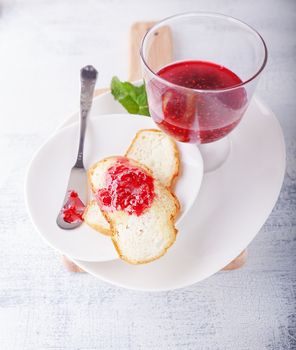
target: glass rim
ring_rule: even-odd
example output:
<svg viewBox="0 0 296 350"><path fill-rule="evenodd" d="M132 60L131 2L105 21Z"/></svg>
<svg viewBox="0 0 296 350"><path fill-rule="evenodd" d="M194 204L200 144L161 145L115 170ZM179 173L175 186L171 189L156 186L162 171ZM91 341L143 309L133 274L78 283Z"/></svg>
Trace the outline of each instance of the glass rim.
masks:
<svg viewBox="0 0 296 350"><path fill-rule="evenodd" d="M234 90L241 87L246 85L258 77L265 67L267 62L268 52L266 44L263 38L258 31L248 24L234 17L214 12L206 12L197 11L193 12L188 12L182 13L167 17L156 23L147 31L142 40L140 50L140 56L142 61L144 65L152 74L157 80L167 85L177 89L183 89L187 91L195 92L210 93L215 93ZM239 84L230 87L215 89L197 89L185 87L171 82L161 77L155 72L152 70L144 57L144 47L147 39L150 34L155 30L160 27L167 22L174 19L184 17L189 17L193 16L216 17L235 22L240 25L245 27L256 35L263 46L264 54L263 61L256 73L249 78L243 81Z"/></svg>

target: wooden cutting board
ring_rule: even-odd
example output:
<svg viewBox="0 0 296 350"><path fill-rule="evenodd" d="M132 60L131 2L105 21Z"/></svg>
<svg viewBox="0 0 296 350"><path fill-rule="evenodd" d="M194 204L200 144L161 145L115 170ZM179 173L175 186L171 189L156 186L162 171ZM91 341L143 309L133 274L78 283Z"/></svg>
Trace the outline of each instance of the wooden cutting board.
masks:
<svg viewBox="0 0 296 350"><path fill-rule="evenodd" d="M139 51L142 39L147 31L148 31L155 22L137 22L132 25L130 33L130 45L129 68L129 81L134 81L140 79L142 77ZM153 45L157 46L152 49L154 56L149 57L152 64L157 62L157 65L161 67L171 62L173 52L172 37L171 32L168 27L164 27L157 32ZM232 270L240 268L245 264L247 256L246 249L239 256L226 266L225 266L223 270ZM66 257L64 255L62 258L63 263L69 271L76 272L85 272ZM100 88L95 91L95 97L109 90L109 88ZM157 47L161 48L157 51ZM162 49L166 46L166 50Z"/></svg>

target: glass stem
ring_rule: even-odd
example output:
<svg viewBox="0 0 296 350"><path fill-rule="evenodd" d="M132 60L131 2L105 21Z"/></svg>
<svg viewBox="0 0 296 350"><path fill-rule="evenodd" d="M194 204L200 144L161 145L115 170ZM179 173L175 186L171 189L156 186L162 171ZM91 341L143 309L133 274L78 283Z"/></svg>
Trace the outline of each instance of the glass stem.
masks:
<svg viewBox="0 0 296 350"><path fill-rule="evenodd" d="M225 137L217 141L211 143L199 144L197 145L201 153L204 163L204 172L207 173L215 170L219 168L227 159L231 150L231 142L228 136Z"/></svg>

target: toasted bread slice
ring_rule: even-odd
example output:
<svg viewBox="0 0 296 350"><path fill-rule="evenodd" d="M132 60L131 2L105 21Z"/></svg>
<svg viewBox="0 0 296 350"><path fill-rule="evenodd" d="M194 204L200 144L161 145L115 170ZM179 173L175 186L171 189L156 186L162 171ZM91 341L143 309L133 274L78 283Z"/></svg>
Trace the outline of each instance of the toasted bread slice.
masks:
<svg viewBox="0 0 296 350"><path fill-rule="evenodd" d="M164 186L170 188L172 185L179 172L180 161L177 146L174 140L161 131L156 129L143 129L138 132L133 140L126 153L126 157L133 159L146 166L152 171L154 178L158 179Z"/></svg>
<svg viewBox="0 0 296 350"><path fill-rule="evenodd" d="M126 157L133 159L146 166L152 171L153 177L161 182L165 186L171 188L178 175L180 164L179 153L175 141L161 131L156 129L143 129L138 132L134 138L126 153ZM112 232L108 223L101 212L99 207L95 202L91 202L87 207L83 216L86 223L97 231L110 236ZM93 186L90 181L91 188Z"/></svg>
<svg viewBox="0 0 296 350"><path fill-rule="evenodd" d="M152 261L162 256L175 241L177 231L175 227L175 220L180 207L177 198L165 187L158 181L154 178L154 188L155 196L151 206L145 210L142 215L129 214L122 210L108 211L102 211L112 230L112 240L119 255L124 260L133 264L140 264ZM96 191L105 187L105 174L109 168L117 162L120 157L110 157L97 162L89 171L89 180L92 186L92 190ZM149 169L133 160L129 159L129 163L142 169L153 176Z"/></svg>

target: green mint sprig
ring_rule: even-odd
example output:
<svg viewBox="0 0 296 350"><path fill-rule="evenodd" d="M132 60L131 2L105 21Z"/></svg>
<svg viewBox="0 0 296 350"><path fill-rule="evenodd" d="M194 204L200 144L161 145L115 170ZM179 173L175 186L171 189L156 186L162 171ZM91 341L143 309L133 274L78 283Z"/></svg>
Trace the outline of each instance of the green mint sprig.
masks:
<svg viewBox="0 0 296 350"><path fill-rule="evenodd" d="M114 98L131 114L138 114L148 116L150 116L148 105L146 90L144 82L141 86L136 86L128 82L124 82L120 81L118 77L114 76L111 82L111 92Z"/></svg>

